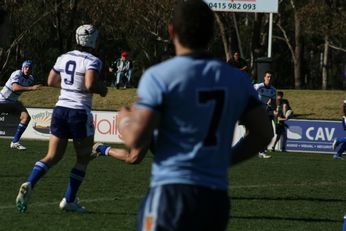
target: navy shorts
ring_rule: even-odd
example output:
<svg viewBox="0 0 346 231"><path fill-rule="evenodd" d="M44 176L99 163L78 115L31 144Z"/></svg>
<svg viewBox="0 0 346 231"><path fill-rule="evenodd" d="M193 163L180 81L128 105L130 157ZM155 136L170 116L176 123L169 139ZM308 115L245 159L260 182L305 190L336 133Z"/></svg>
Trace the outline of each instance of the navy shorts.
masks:
<svg viewBox="0 0 346 231"><path fill-rule="evenodd" d="M144 199L140 207L137 217L137 231L208 231L222 231L226 230L229 217L230 203L228 195L226 191L212 189L200 186L181 184L170 184L151 188Z"/></svg>
<svg viewBox="0 0 346 231"><path fill-rule="evenodd" d="M57 106L53 111L50 130L51 130L51 134L55 135L56 137L68 139L70 138L75 139L82 139L94 135L93 117L91 113L85 110L81 109L74 109Z"/></svg>

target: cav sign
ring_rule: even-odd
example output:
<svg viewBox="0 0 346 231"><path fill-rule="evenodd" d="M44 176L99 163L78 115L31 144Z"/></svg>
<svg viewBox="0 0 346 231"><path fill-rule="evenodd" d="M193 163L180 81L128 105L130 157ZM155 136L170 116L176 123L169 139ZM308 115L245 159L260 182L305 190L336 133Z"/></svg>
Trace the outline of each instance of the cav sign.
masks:
<svg viewBox="0 0 346 231"><path fill-rule="evenodd" d="M309 120L295 120L293 119L286 122L289 127L287 130L287 144L286 148L288 151L309 152L331 153L335 153L332 147L333 140L338 137L345 137L346 133L343 129L341 121L331 121Z"/></svg>
<svg viewBox="0 0 346 231"><path fill-rule="evenodd" d="M241 12L265 13L277 13L278 11L278 0L204 0L209 6L213 11L220 11Z"/></svg>

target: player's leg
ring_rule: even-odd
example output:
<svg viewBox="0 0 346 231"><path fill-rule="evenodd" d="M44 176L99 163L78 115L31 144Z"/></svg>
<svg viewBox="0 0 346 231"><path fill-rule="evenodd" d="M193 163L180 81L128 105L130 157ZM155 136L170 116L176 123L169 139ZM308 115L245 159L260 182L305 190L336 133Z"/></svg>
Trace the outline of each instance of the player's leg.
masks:
<svg viewBox="0 0 346 231"><path fill-rule="evenodd" d="M67 144L68 139L62 139L52 135L50 136L48 152L44 158L36 162L34 166L30 176L28 178L27 182L23 183L20 187L19 192L16 199L16 205L17 209L21 212L25 212L27 209L27 205L30 199L31 194L32 190L38 181L45 175L49 168L53 166L61 160L64 154Z"/></svg>
<svg viewBox="0 0 346 231"><path fill-rule="evenodd" d="M344 158L342 157L344 152L346 151L346 139L344 143L343 141L342 144L338 151L337 152L333 157L335 159L340 159Z"/></svg>
<svg viewBox="0 0 346 231"><path fill-rule="evenodd" d="M19 143L19 141L22 135L26 129L31 119L31 118L27 110L23 105L21 102L18 102L14 104L13 103L14 109L20 113L20 123L19 123L15 134L10 145L11 148L21 150L26 150L26 147L25 147Z"/></svg>
<svg viewBox="0 0 346 231"><path fill-rule="evenodd" d="M125 158L123 157L128 157L129 153L129 152L127 149L123 148L116 148L100 143L96 143L93 145L92 154L94 157L101 156L109 156L118 159L122 160Z"/></svg>
<svg viewBox="0 0 346 231"><path fill-rule="evenodd" d="M80 213L87 212L85 208L79 205L79 202L77 196L77 192L85 177L87 167L91 159L92 159L91 154L93 142L93 136L82 139L74 139L74 146L77 156L76 162L74 166L70 171L69 182L64 197L59 205L60 208L67 211L80 212Z"/></svg>
<svg viewBox="0 0 346 231"><path fill-rule="evenodd" d="M335 150L339 144L346 142L346 137L341 137L334 139L332 146L333 150Z"/></svg>
<svg viewBox="0 0 346 231"><path fill-rule="evenodd" d="M91 113L87 111L83 110L75 110L71 109L69 112L69 128L73 139L74 147L76 154L76 162L70 172L69 181L65 195L61 202L60 201L59 207L64 210L78 212L86 212L86 208L79 206L78 200L76 196L80 186L82 183L86 174L86 170L90 160L94 158L91 155L92 151L92 147L94 143L94 135L93 118Z"/></svg>
<svg viewBox="0 0 346 231"><path fill-rule="evenodd" d="M281 150L282 152L286 152L287 137L287 133L286 126L284 126L283 129L281 137Z"/></svg>
<svg viewBox="0 0 346 231"><path fill-rule="evenodd" d="M116 84L115 84L117 89L119 89L120 82L121 78L121 72L117 72L116 75Z"/></svg>

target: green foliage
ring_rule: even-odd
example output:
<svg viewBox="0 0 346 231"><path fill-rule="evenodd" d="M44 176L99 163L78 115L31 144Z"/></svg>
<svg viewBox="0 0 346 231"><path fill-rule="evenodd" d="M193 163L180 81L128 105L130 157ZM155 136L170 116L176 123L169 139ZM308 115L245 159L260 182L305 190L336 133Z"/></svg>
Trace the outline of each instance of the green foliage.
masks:
<svg viewBox="0 0 346 231"><path fill-rule="evenodd" d="M87 23L95 24L101 31L100 45L97 55L103 60L105 69L103 75L108 76L108 65L118 56L122 50L128 50L130 59L134 60L134 74L133 79L137 81L144 69L166 59L174 54L174 50L168 36L167 25L170 21L172 7L177 0L106 0L102 1L84 0L63 0L61 1L2 1L0 5L8 10L11 26L10 39L13 43L0 50L0 85L15 70L24 59L32 59L35 64L35 73L38 81L45 83L46 76L59 55L74 48L75 40L74 34L76 29L80 24ZM345 18L346 13L343 1L337 0L326 1L306 0L293 0L291 1L279 1L280 18L290 41L294 41L294 20L291 3L294 2L302 19L304 35L303 63L301 72L304 77L303 86L310 89L319 89L321 85L321 70L319 57L323 49L323 33L327 31L330 35L330 40L335 47L346 48L345 39ZM237 13L237 21L245 57L252 66L256 58L266 56L267 45L268 15L261 15L262 19L256 25L255 20L260 15ZM290 88L294 87L293 76L293 67L291 61L291 54L284 41L278 38L283 36L274 24L273 57L273 68L280 80L277 87L284 88ZM330 78L327 86L332 89L343 89L346 85L346 80L342 75L344 68L345 53L339 50L331 50L328 67ZM224 23L227 39L231 44L231 48L236 49L237 45L234 24L231 13L219 13ZM212 54L225 60L224 50L219 28L211 47ZM274 14L274 22L278 20L279 15ZM258 28L258 33L253 32Z"/></svg>
<svg viewBox="0 0 346 231"><path fill-rule="evenodd" d="M29 149L23 152L9 149L9 140L0 138L0 147L2 151L0 158L0 219L1 229L10 231L25 230L49 231L54 230L104 230L127 231L134 230L138 205L148 189L152 156L149 152L142 164L134 166L130 166L109 157L101 157L91 162L85 179L78 194L82 205L89 209L91 213L83 214L76 214L60 211L58 205L66 189L69 172L74 163L75 156L72 143L69 143L64 159L56 166L50 169L46 176L38 183L33 192L27 213L18 213L15 207L15 200L20 184L26 180L32 169L34 163L46 153L48 142L44 141L22 141ZM245 230L272 231L341 230L343 215L345 211L346 183L342 173L345 168L344 162L333 160L331 155L299 153L273 153L273 158L268 160L254 158L246 162L231 168L229 176L230 183L229 192L231 200L231 213L228 231Z"/></svg>

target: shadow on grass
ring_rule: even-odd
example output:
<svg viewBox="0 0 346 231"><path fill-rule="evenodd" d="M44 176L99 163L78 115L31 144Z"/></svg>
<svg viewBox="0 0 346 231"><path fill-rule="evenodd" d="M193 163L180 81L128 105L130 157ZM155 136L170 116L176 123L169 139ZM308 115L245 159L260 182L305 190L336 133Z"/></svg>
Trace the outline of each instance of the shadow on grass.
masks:
<svg viewBox="0 0 346 231"><path fill-rule="evenodd" d="M301 201L320 202L346 202L346 199L341 199L327 198L323 198L301 197L230 197L231 200L254 200L273 201Z"/></svg>
<svg viewBox="0 0 346 231"><path fill-rule="evenodd" d="M235 219L252 220L282 220L289 221L308 222L324 222L335 223L339 223L343 221L341 220L332 219L314 218L299 218L289 217L271 216L236 216L230 215L231 219Z"/></svg>

